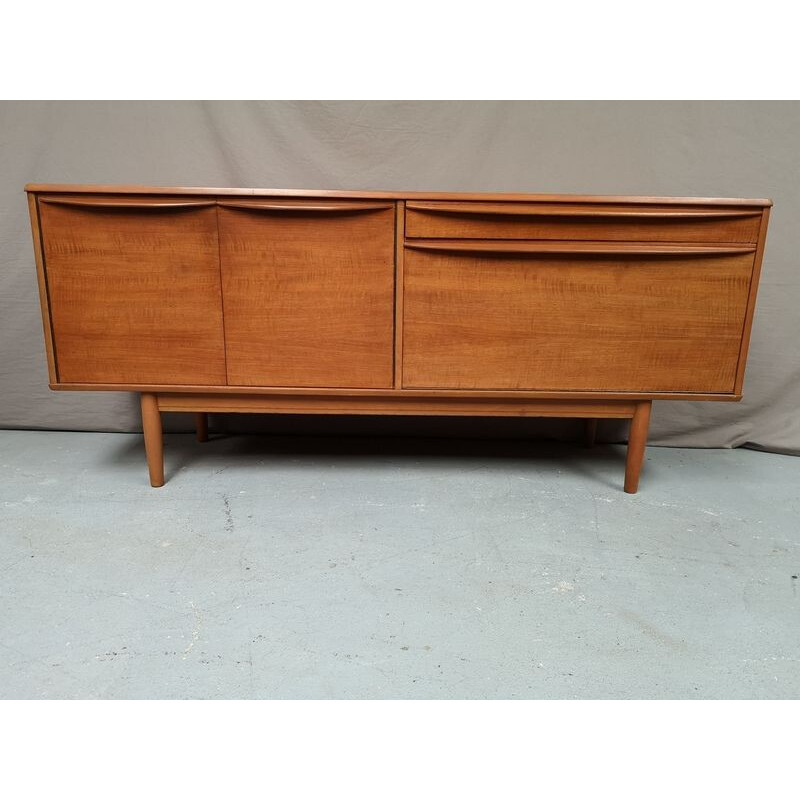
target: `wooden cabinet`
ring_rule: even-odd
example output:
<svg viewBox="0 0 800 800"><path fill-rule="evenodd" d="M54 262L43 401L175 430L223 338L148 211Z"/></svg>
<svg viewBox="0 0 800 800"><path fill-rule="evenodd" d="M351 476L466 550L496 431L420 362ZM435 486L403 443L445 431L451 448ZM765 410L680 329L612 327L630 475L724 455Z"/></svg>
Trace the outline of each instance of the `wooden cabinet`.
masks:
<svg viewBox="0 0 800 800"><path fill-rule="evenodd" d="M198 438L207 438L206 412L319 413L570 416L587 418L590 439L597 418L631 419L625 491L637 490L652 399L740 400L770 203L764 200L503 195L465 195L129 187L28 186L51 388L140 391L151 484L163 484L160 412L189 411L198 414Z"/></svg>

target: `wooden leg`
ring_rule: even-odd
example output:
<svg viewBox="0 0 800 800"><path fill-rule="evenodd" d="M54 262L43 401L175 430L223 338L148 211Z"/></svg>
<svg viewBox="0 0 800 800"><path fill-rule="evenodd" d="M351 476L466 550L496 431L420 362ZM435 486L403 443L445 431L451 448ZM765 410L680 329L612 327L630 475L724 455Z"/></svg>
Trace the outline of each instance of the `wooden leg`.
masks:
<svg viewBox="0 0 800 800"><path fill-rule="evenodd" d="M647 400L637 404L630 426L627 454L624 490L628 493L636 493L638 488L640 474L644 458L652 401Z"/></svg>
<svg viewBox="0 0 800 800"><path fill-rule="evenodd" d="M208 442L208 415L204 412L198 412L196 415L196 434L198 442Z"/></svg>
<svg viewBox="0 0 800 800"><path fill-rule="evenodd" d="M152 393L141 393L141 402L142 420L146 454L151 486L160 488L164 483L163 446L162 423L156 395Z"/></svg>
<svg viewBox="0 0 800 800"><path fill-rule="evenodd" d="M594 446L596 437L598 419L587 419L585 421L584 442L586 447L590 448Z"/></svg>

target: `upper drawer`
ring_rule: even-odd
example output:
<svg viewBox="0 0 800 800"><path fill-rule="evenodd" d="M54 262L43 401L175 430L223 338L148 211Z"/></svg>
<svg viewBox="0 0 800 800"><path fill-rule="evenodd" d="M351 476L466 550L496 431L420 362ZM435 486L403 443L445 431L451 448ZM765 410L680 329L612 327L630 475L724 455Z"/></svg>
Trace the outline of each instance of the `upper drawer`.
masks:
<svg viewBox="0 0 800 800"><path fill-rule="evenodd" d="M712 206L660 206L648 205L499 202L410 202L406 203L406 236L429 238L538 239L653 242L756 243L763 209L750 207Z"/></svg>

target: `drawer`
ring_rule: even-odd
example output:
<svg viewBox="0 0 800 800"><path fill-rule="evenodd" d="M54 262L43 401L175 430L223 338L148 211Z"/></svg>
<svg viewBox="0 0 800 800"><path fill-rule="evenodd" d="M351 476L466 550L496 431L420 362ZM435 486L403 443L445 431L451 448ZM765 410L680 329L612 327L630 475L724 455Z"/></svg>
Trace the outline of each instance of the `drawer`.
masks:
<svg viewBox="0 0 800 800"><path fill-rule="evenodd" d="M430 240L406 244L404 263L403 387L410 389L595 391L687 393L733 393L754 261L754 249L745 246L639 245L485 242Z"/></svg>
<svg viewBox="0 0 800 800"><path fill-rule="evenodd" d="M652 242L756 243L763 211L760 207L621 204L585 204L510 202L410 202L406 204L406 236L412 238L533 239Z"/></svg>

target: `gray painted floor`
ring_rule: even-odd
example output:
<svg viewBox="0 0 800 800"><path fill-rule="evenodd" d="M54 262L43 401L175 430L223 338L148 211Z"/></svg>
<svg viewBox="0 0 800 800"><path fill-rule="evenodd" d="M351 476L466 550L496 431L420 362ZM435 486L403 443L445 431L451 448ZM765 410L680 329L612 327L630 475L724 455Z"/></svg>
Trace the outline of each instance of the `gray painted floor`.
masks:
<svg viewBox="0 0 800 800"><path fill-rule="evenodd" d="M141 435L5 431L0 433L0 696L6 698L798 698L800 688L800 459L749 451L650 448L639 495L621 492L624 449L543 443L245 437L220 438L199 446L190 435L167 436L167 486L156 490L147 485Z"/></svg>

